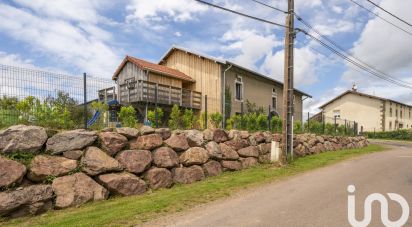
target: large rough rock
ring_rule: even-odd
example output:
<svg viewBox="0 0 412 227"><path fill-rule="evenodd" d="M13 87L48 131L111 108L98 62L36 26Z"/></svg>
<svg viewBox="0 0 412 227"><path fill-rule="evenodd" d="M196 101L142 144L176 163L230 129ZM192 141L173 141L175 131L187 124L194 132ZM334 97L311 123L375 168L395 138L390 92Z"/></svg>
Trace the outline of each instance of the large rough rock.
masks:
<svg viewBox="0 0 412 227"><path fill-rule="evenodd" d="M168 140L166 139L170 138L171 134L171 130L168 128L157 128L159 129L155 129L155 133L160 135L161 136L163 140Z"/></svg>
<svg viewBox="0 0 412 227"><path fill-rule="evenodd" d="M179 160L180 158L180 163L186 166L203 164L206 163L209 157L207 150L203 149L205 148L197 147L194 147L190 148L181 154Z"/></svg>
<svg viewBox="0 0 412 227"><path fill-rule="evenodd" d="M219 145L215 142L213 141L209 141L205 146L206 149L208 153L209 157L209 158L213 159L220 160L223 158L223 155Z"/></svg>
<svg viewBox="0 0 412 227"><path fill-rule="evenodd" d="M254 132L256 133L251 133L253 134L249 137L251 137L255 140L257 144L265 142L265 134L262 132Z"/></svg>
<svg viewBox="0 0 412 227"><path fill-rule="evenodd" d="M130 149L137 150L151 150L161 146L163 142L162 138L160 135L156 134L148 134L150 135L145 135L141 136L134 140L130 141Z"/></svg>
<svg viewBox="0 0 412 227"><path fill-rule="evenodd" d="M4 153L11 153L17 151L37 153L43 146L47 140L47 134L45 128L34 126L16 125L0 131L0 151Z"/></svg>
<svg viewBox="0 0 412 227"><path fill-rule="evenodd" d="M154 167L147 171L146 175L145 173L145 177L151 189L167 188L171 187L173 183L173 179L172 174L168 169L164 168L158 168Z"/></svg>
<svg viewBox="0 0 412 227"><path fill-rule="evenodd" d="M20 189L8 192L0 192L0 216L6 216L14 218L23 216L28 215L36 215L44 212L52 208L53 191L51 185L34 185L26 187Z"/></svg>
<svg viewBox="0 0 412 227"><path fill-rule="evenodd" d="M221 161L221 164L224 170L233 171L237 171L242 169L242 164L238 161L232 161L225 160Z"/></svg>
<svg viewBox="0 0 412 227"><path fill-rule="evenodd" d="M257 158L259 155L259 150L257 146L248 146L250 147L243 148L238 150L237 153L240 155L238 156L245 157L253 157Z"/></svg>
<svg viewBox="0 0 412 227"><path fill-rule="evenodd" d="M116 132L128 138L128 139L132 139L138 137L139 133L139 130L138 130L134 128L126 127L122 127L120 128L116 128Z"/></svg>
<svg viewBox="0 0 412 227"><path fill-rule="evenodd" d="M240 161L243 169L249 168L254 166L258 165L258 161L257 159L252 157L247 157L249 158L241 158Z"/></svg>
<svg viewBox="0 0 412 227"><path fill-rule="evenodd" d="M222 159L227 160L237 160L239 157L238 153L232 148L223 143L220 143L219 146L221 150L222 154Z"/></svg>
<svg viewBox="0 0 412 227"><path fill-rule="evenodd" d="M188 184L203 180L205 177L203 170L200 166L194 165L193 166L187 167L181 167L173 169L173 180L175 183Z"/></svg>
<svg viewBox="0 0 412 227"><path fill-rule="evenodd" d="M204 144L203 133L201 131L195 130L186 130L185 133L188 143L190 147L200 147Z"/></svg>
<svg viewBox="0 0 412 227"><path fill-rule="evenodd" d="M258 147L259 151L259 155L261 155L265 154L270 153L271 149L271 143L261 143L263 144L259 144Z"/></svg>
<svg viewBox="0 0 412 227"><path fill-rule="evenodd" d="M215 129L212 131L213 135L213 140L218 143L224 142L228 140L228 136L226 132L222 129Z"/></svg>
<svg viewBox="0 0 412 227"><path fill-rule="evenodd" d="M222 167L220 163L216 161L212 160L210 160L202 166L202 167L204 171L206 176L216 176L222 173Z"/></svg>
<svg viewBox="0 0 412 227"><path fill-rule="evenodd" d="M182 134L173 134L169 139L165 140L165 144L172 148L174 150L178 152L180 151L184 151L190 148L187 140L185 136Z"/></svg>
<svg viewBox="0 0 412 227"><path fill-rule="evenodd" d="M63 153L63 156L69 159L76 160L80 159L82 156L84 152L81 150L74 150L70 151L67 151Z"/></svg>
<svg viewBox="0 0 412 227"><path fill-rule="evenodd" d="M72 175L60 177L55 179L52 184L53 190L56 196L55 208L60 209L80 205L88 202L107 199L109 192L103 187L97 183L90 177L83 173L77 173Z"/></svg>
<svg viewBox="0 0 412 227"><path fill-rule="evenodd" d="M35 182L41 182L45 180L48 176L52 176L57 177L66 175L78 167L77 161L75 160L68 159L64 157L44 155L38 155L31 161L29 172L27 176L29 179Z"/></svg>
<svg viewBox="0 0 412 227"><path fill-rule="evenodd" d="M165 168L171 168L175 167L179 165L179 160L178 156L174 150L168 147L161 147L157 149L156 149L154 153L153 154L153 160L154 164L158 167Z"/></svg>
<svg viewBox="0 0 412 227"><path fill-rule="evenodd" d="M84 155L81 160L82 171L86 173L91 176L94 176L103 173L111 171L121 171L122 167L119 162L115 159L111 157L97 147L88 147L86 150Z"/></svg>
<svg viewBox="0 0 412 227"><path fill-rule="evenodd" d="M77 150L82 149L93 144L97 138L96 132L90 132L83 129L79 129L77 130L67 131L59 133L48 139L47 144L47 150L51 152L53 155L60 154L66 151Z"/></svg>
<svg viewBox="0 0 412 227"><path fill-rule="evenodd" d="M101 147L108 155L113 156L118 152L122 150L127 144L128 141L126 137L118 133L112 132L103 132L99 134L99 142L101 145Z"/></svg>
<svg viewBox="0 0 412 227"><path fill-rule="evenodd" d="M142 194L147 191L147 183L142 180L138 177L130 173L124 172L120 173L111 173L97 176L97 181L100 183L111 192L115 194L119 194L125 196L135 195Z"/></svg>
<svg viewBox="0 0 412 227"><path fill-rule="evenodd" d="M242 139L238 138L236 139L231 140L224 142L224 143L235 150L238 150L249 146L249 144L247 140L246 139Z"/></svg>
<svg viewBox="0 0 412 227"><path fill-rule="evenodd" d="M18 162L0 156L0 188L7 187L20 183L26 173L26 167L22 164Z"/></svg>
<svg viewBox="0 0 412 227"><path fill-rule="evenodd" d="M271 161L271 157L269 152L268 154L260 155L259 154L258 161L258 162L263 164L270 163Z"/></svg>
<svg viewBox="0 0 412 227"><path fill-rule="evenodd" d="M126 150L121 152L116 156L116 160L124 167L126 171L137 174L141 173L148 169L151 165L152 161L152 155L150 151L146 150Z"/></svg>
<svg viewBox="0 0 412 227"><path fill-rule="evenodd" d="M144 127L143 125L140 129L140 134L142 135L146 135L155 133L155 131L152 127L144 125Z"/></svg>

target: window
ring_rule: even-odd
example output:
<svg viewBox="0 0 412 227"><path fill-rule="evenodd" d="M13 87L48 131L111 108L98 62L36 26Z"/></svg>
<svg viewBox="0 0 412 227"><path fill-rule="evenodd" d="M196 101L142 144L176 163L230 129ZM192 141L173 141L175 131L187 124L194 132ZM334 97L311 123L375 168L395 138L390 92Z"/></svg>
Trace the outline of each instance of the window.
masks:
<svg viewBox="0 0 412 227"><path fill-rule="evenodd" d="M275 109L277 108L277 97L272 97L272 108Z"/></svg>
<svg viewBox="0 0 412 227"><path fill-rule="evenodd" d="M389 125L389 130L392 130L392 122L390 120Z"/></svg>
<svg viewBox="0 0 412 227"><path fill-rule="evenodd" d="M236 91L235 96L236 100L241 101L242 101L243 97L243 86L242 77L238 76L236 77L235 86L235 93Z"/></svg>
<svg viewBox="0 0 412 227"><path fill-rule="evenodd" d="M272 91L272 107L273 109L277 109L277 93L275 88L273 88Z"/></svg>
<svg viewBox="0 0 412 227"><path fill-rule="evenodd" d="M400 118L403 118L403 113L401 109L400 114Z"/></svg>
<svg viewBox="0 0 412 227"><path fill-rule="evenodd" d="M392 108L390 108L390 117L392 117Z"/></svg>
<svg viewBox="0 0 412 227"><path fill-rule="evenodd" d="M398 117L398 109L396 109L395 116Z"/></svg>
<svg viewBox="0 0 412 227"><path fill-rule="evenodd" d="M334 117L339 118L340 118L340 110L335 110L333 111Z"/></svg>

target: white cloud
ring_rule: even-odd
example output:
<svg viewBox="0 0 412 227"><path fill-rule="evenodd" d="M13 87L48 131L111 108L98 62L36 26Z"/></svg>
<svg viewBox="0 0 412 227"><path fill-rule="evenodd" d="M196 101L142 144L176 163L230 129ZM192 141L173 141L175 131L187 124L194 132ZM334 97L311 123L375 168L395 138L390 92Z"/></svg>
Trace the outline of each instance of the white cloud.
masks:
<svg viewBox="0 0 412 227"><path fill-rule="evenodd" d="M295 48L294 71L294 82L297 87L304 85L309 85L317 82L317 69L322 67L321 59L326 60L322 58L319 54L315 53L307 47L300 48ZM275 79L283 81L284 69L284 49L276 52L268 54L265 59L261 69L271 75L274 75Z"/></svg>
<svg viewBox="0 0 412 227"><path fill-rule="evenodd" d="M37 68L32 64L32 60L28 59L23 59L20 55L16 54L11 54L5 53L7 52L0 51L0 64L14 66L28 68Z"/></svg>
<svg viewBox="0 0 412 227"><path fill-rule="evenodd" d="M38 15L34 14L29 11L0 3L0 28L4 34L8 35L14 39L28 44L35 53L47 54L52 64L56 64L60 67L66 67L73 66L78 69L74 71L86 71L98 75L109 75L114 71L116 66L120 60L115 50L110 47L106 42L111 37L110 33L98 27L93 18L77 17L70 15L61 17L71 17L72 20L76 20L80 23L78 27L72 23L57 16L53 15L48 16L51 10L39 9L37 13L45 13L46 15ZM70 9L67 5L59 5L55 10L63 10L58 7L66 7ZM17 1L27 5L28 1ZM31 3L28 7L33 7L37 10Z"/></svg>
<svg viewBox="0 0 412 227"><path fill-rule="evenodd" d="M177 37L181 37L183 35L178 31L173 34Z"/></svg>
<svg viewBox="0 0 412 227"><path fill-rule="evenodd" d="M149 25L152 22L156 23L165 20L170 20L183 22L194 19L193 14L203 12L208 9L206 7L191 0L132 0L127 6L127 10L131 13L126 16L126 21L131 22L136 22Z"/></svg>

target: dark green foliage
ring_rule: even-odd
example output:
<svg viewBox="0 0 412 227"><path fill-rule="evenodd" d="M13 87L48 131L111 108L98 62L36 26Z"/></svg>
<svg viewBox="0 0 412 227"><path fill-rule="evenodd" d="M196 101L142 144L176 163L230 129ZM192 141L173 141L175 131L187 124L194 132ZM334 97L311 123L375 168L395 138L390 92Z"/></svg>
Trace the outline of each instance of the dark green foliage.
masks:
<svg viewBox="0 0 412 227"><path fill-rule="evenodd" d="M246 108L246 112L249 113L264 114L264 108L260 106L259 108L256 104L257 103L253 103L248 100L245 101Z"/></svg>
<svg viewBox="0 0 412 227"><path fill-rule="evenodd" d="M231 115L232 100L231 97L231 91L229 86L226 86L225 89L225 116L227 120Z"/></svg>
<svg viewBox="0 0 412 227"><path fill-rule="evenodd" d="M189 109L185 109L185 110L182 117L182 125L184 129L191 129L195 126L196 122L196 117L194 115L193 110Z"/></svg>
<svg viewBox="0 0 412 227"><path fill-rule="evenodd" d="M401 130L392 131L384 132L365 132L365 134L368 138L381 139L386 139L403 140L407 140L412 141L412 131L410 130L403 129Z"/></svg>
<svg viewBox="0 0 412 227"><path fill-rule="evenodd" d="M35 156L35 155L31 153L25 152L24 152L17 151L9 154L5 154L4 156L10 159L21 163L25 165L25 166L29 166L32 160Z"/></svg>
<svg viewBox="0 0 412 227"><path fill-rule="evenodd" d="M272 116L271 123L271 130L276 133L281 133L282 131L282 119L280 117L276 116L274 116L273 118Z"/></svg>

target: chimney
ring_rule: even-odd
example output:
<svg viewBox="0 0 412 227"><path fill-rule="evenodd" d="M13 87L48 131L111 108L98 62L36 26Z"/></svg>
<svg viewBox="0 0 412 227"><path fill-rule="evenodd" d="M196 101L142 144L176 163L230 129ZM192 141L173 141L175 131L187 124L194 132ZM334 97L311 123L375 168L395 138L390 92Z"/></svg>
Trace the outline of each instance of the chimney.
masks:
<svg viewBox="0 0 412 227"><path fill-rule="evenodd" d="M357 92L357 85L354 83L352 87L352 91Z"/></svg>

